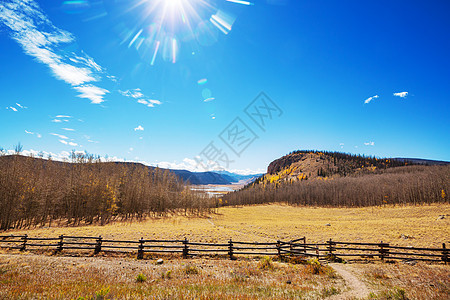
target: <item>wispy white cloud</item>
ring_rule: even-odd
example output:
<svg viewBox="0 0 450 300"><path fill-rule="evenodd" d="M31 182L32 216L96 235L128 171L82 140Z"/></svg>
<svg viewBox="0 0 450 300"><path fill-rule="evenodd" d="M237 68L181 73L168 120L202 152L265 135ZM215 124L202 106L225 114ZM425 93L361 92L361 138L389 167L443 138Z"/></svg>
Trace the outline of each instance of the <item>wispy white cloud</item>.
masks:
<svg viewBox="0 0 450 300"><path fill-rule="evenodd" d="M149 99L148 101L153 104L161 105L163 103L161 101L152 99Z"/></svg>
<svg viewBox="0 0 450 300"><path fill-rule="evenodd" d="M50 134L64 140L70 139L66 136L54 133L50 133Z"/></svg>
<svg viewBox="0 0 450 300"><path fill-rule="evenodd" d="M92 103L97 104L104 102L103 96L107 93L109 93L109 91L105 89L98 87L94 85L89 84L87 85L81 85L73 88L76 90L81 93L77 97L90 99Z"/></svg>
<svg viewBox="0 0 450 300"><path fill-rule="evenodd" d="M27 109L27 107L22 105L18 103L15 103L15 106L10 106L6 107L6 109L11 110L15 112L18 112L18 110L23 109Z"/></svg>
<svg viewBox="0 0 450 300"><path fill-rule="evenodd" d="M398 93L393 93L393 95L398 97L405 98L408 96L408 92L396 92Z"/></svg>
<svg viewBox="0 0 450 300"><path fill-rule="evenodd" d="M215 100L215 98L213 97L211 97L206 99L205 98L204 102L209 102Z"/></svg>
<svg viewBox="0 0 450 300"><path fill-rule="evenodd" d="M118 90L119 93L124 96L127 97L135 99L138 103L143 104L149 107L155 107L155 105L161 105L162 103L161 101L153 99L150 99L143 94L141 90L142 89L137 88L137 89L128 90L122 91L123 90Z"/></svg>
<svg viewBox="0 0 450 300"><path fill-rule="evenodd" d="M368 104L369 103L374 99L376 99L380 97L378 95L374 95L374 96L367 98L364 102L364 104Z"/></svg>
<svg viewBox="0 0 450 300"><path fill-rule="evenodd" d="M25 130L25 133L32 135L36 135L37 138L41 138L43 136L41 134L32 132Z"/></svg>
<svg viewBox="0 0 450 300"><path fill-rule="evenodd" d="M69 128L61 128L62 130L69 131L75 131L75 129Z"/></svg>
<svg viewBox="0 0 450 300"><path fill-rule="evenodd" d="M82 136L90 143L100 143L98 141L92 140L93 139L89 136L87 135Z"/></svg>
<svg viewBox="0 0 450 300"><path fill-rule="evenodd" d="M136 88L138 89L127 90L125 91L119 90L118 92L122 95L127 97L131 97L135 99L138 99L144 97L144 94L142 93L140 88Z"/></svg>
<svg viewBox="0 0 450 300"><path fill-rule="evenodd" d="M26 109L28 108L18 103L16 103L16 106L22 109Z"/></svg>
<svg viewBox="0 0 450 300"><path fill-rule="evenodd" d="M144 131L144 129L140 124L138 127L134 128L134 131Z"/></svg>
<svg viewBox="0 0 450 300"><path fill-rule="evenodd" d="M89 83L99 81L104 71L93 59L83 52L80 54L65 51L61 46L63 44L75 43L75 38L71 33L54 26L48 18L40 8L36 1L32 0L9 0L0 2L0 22L11 30L11 36L22 48L25 53L33 57L40 63L47 65L54 77L67 83L75 88ZM97 104L104 101L102 98L106 92L100 93L86 93L82 88L80 97L89 99L93 103ZM101 90L105 91L104 89L97 87L97 91Z"/></svg>
<svg viewBox="0 0 450 300"><path fill-rule="evenodd" d="M339 145L341 149L344 148L344 143L340 143Z"/></svg>
<svg viewBox="0 0 450 300"><path fill-rule="evenodd" d="M57 140L61 143L65 145L76 147L79 146L77 143L69 141L63 140L65 139L59 139L61 140Z"/></svg>
<svg viewBox="0 0 450 300"><path fill-rule="evenodd" d="M114 82L117 82L118 81L116 77L112 75L107 75L107 78Z"/></svg>
<svg viewBox="0 0 450 300"><path fill-rule="evenodd" d="M67 115L58 115L56 116L50 121L56 123L69 122L70 119L74 117Z"/></svg>
<svg viewBox="0 0 450 300"><path fill-rule="evenodd" d="M369 146L373 146L376 144L372 141L368 142L365 142L364 145Z"/></svg>

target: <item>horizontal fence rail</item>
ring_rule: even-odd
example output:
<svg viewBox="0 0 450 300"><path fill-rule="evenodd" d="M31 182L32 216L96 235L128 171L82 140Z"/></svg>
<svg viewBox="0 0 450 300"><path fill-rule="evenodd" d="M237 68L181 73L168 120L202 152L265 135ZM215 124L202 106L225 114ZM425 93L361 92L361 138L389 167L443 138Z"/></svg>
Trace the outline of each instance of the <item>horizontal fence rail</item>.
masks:
<svg viewBox="0 0 450 300"><path fill-rule="evenodd" d="M33 237L26 235L0 235L0 248L11 249L17 249L21 251L38 249L59 252L66 250L85 250L92 251L96 254L103 252L111 252L136 253L138 259L143 259L145 253L156 254L181 254L183 258L204 255L220 255L234 259L236 255L262 255L266 256L315 258L319 260L339 261L343 258L367 259L396 260L415 260L447 263L449 259L449 252L444 242L441 248L434 248L395 246L383 242L377 243L347 242L335 241L331 239L324 243L307 243L305 237L289 241L264 242L230 241L221 243L191 242L187 238L183 240L155 239L121 240L105 239L101 236L96 237L88 236L62 236L49 238Z"/></svg>

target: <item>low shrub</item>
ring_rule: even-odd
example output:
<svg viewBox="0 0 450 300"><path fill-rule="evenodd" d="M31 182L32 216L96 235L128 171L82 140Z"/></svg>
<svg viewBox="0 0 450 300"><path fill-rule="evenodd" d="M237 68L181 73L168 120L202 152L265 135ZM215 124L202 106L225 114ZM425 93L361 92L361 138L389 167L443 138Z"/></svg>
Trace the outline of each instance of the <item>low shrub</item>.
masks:
<svg viewBox="0 0 450 300"><path fill-rule="evenodd" d="M141 282L145 282L147 279L147 278L144 274L140 273L141 274L138 274L136 278L136 282L141 283Z"/></svg>
<svg viewBox="0 0 450 300"><path fill-rule="evenodd" d="M266 270L273 270L274 268L273 263L271 258L267 256L265 256L259 261L259 265L257 266L261 269Z"/></svg>

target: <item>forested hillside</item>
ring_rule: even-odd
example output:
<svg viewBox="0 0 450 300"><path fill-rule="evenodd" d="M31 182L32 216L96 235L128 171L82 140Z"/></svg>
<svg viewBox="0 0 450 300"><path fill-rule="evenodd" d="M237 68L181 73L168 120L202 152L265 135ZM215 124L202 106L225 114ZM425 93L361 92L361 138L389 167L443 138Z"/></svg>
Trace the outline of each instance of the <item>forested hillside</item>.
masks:
<svg viewBox="0 0 450 300"><path fill-rule="evenodd" d="M234 205L259 204L273 202L281 202L300 205L340 206L364 206L392 204L448 202L448 192L450 188L450 165L436 165L432 166L420 165L412 165L407 161L360 156L334 152L304 151L297 151L276 160L269 165L267 174L261 177L241 190L224 196L223 203Z"/></svg>
<svg viewBox="0 0 450 300"><path fill-rule="evenodd" d="M38 225L48 225L54 222L72 225L97 223L104 224L114 219L127 219L142 218L148 216L162 216L173 213L193 214L197 215L207 212L212 205L211 200L191 191L179 178L169 171L156 168L149 168L141 164L132 164L109 162L103 162L91 155L77 154L72 153L71 163L22 156L18 155L0 156L0 230Z"/></svg>

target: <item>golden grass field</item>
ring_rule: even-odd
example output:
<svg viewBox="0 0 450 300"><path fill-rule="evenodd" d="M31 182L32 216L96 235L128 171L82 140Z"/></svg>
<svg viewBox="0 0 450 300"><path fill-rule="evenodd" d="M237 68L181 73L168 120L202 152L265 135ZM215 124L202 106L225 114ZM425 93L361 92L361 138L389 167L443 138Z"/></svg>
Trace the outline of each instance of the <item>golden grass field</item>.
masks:
<svg viewBox="0 0 450 300"><path fill-rule="evenodd" d="M244 241L263 241L288 240L306 236L308 242L321 242L331 238L336 241L355 241L378 242L382 241L397 245L429 247L441 247L443 242L449 243L450 231L450 204L442 204L419 206L400 206L353 208L326 208L296 207L278 204L274 205L248 206L239 208L229 207L219 208L216 213L203 218L176 216L157 219L149 219L138 222L117 222L103 226L94 225L77 227L50 227L8 231L7 234L28 234L29 236L54 237L61 235L79 235L96 236L101 235L106 238L124 239L155 238L182 238L186 236L189 240L207 242L226 241L230 239ZM445 219L437 219L441 215L445 215ZM409 238L401 238L402 234Z"/></svg>
<svg viewBox="0 0 450 300"><path fill-rule="evenodd" d="M293 262L269 261L269 268L265 258L240 256L236 262L222 258L200 258L182 259L178 256L164 256L164 263L160 265L155 264L157 256L148 256L143 260L137 260L135 255L110 255L102 254L92 257L92 253L68 253L54 254L50 252L2 250L0 254L0 299L241 299L353 299L348 281L327 266L321 266L318 275L314 270L315 263L294 264ZM175 216L130 223L117 222L103 226L96 226L36 228L28 230L9 231L5 234L26 234L30 236L53 237L61 234L97 236L119 239L160 238L187 238L193 241L213 242L226 240L259 241L287 240L306 236L308 241L319 242L332 238L336 240L377 242L381 240L398 245L440 247L444 241L448 244L450 205L439 205L355 208L319 208L272 205L251 206L239 208L229 207L219 208L215 214L202 218ZM370 292L365 299L450 299L450 269L449 265L419 263L415 265L371 261L364 263L341 264L355 276ZM146 278L141 283L136 280L140 273ZM410 238L401 238L402 234Z"/></svg>

